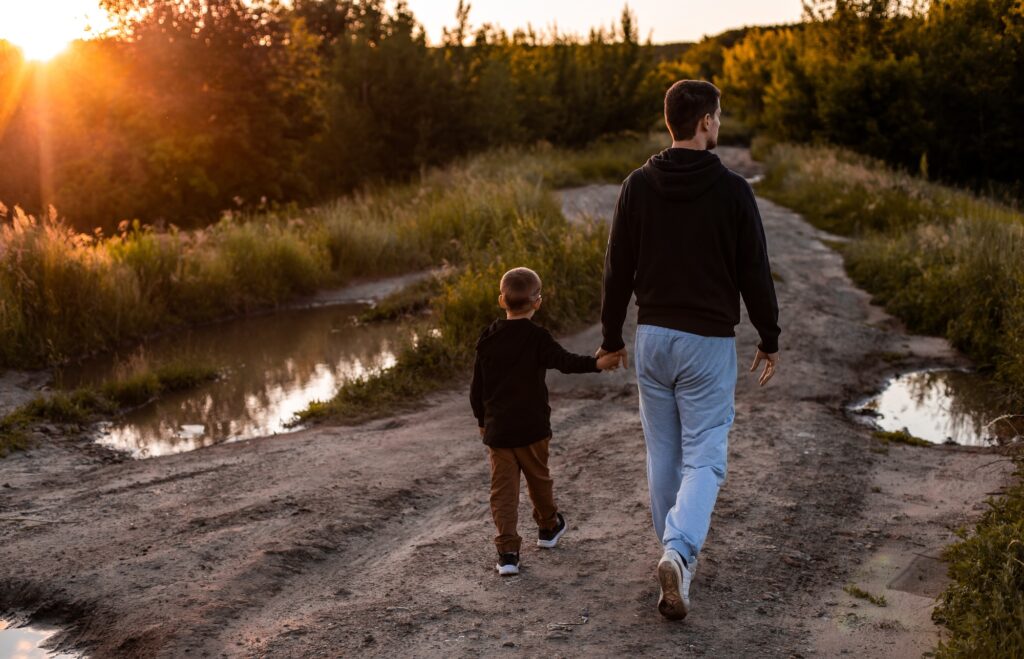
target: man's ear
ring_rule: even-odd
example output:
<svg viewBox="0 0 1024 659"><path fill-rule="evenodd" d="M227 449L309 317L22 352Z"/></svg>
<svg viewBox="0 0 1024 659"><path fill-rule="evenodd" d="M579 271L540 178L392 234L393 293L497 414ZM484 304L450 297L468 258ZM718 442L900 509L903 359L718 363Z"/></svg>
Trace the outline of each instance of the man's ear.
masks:
<svg viewBox="0 0 1024 659"><path fill-rule="evenodd" d="M535 310L539 310L541 306L542 302L542 298L538 298L537 300L533 302L533 309Z"/></svg>
<svg viewBox="0 0 1024 659"><path fill-rule="evenodd" d="M499 294L498 301L499 307L503 309L507 309L508 308L506 303L504 294Z"/></svg>

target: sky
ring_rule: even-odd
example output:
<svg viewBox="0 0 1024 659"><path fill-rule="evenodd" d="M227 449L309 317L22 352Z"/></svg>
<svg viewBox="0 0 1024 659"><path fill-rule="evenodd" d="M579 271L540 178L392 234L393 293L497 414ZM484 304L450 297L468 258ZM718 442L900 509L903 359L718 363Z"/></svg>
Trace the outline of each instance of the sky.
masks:
<svg viewBox="0 0 1024 659"><path fill-rule="evenodd" d="M705 35L714 35L727 29L746 26L795 22L801 18L802 0L629 0L628 4L638 18L641 40L651 36L655 43L699 40ZM474 27L489 22L510 30L530 23L536 28L547 28L556 23L560 32L586 35L591 26L617 24L626 0L471 0L470 22ZM407 0L410 9L426 30L431 43L439 43L442 27L453 25L457 0Z"/></svg>
<svg viewBox="0 0 1024 659"><path fill-rule="evenodd" d="M716 34L730 28L798 21L801 13L801 0L629 0L629 6L637 17L641 39L652 38L655 43L699 40L702 36ZM0 0L0 39L7 39L22 48L29 57L44 59L58 53L71 39L87 37L90 25L94 34L106 27L105 14L98 9L99 0ZM585 36L591 27L617 24L626 0L472 0L470 19L474 27L488 22L511 30L531 24L540 31L556 26L560 33L573 33ZM453 25L457 0L407 0L411 10L426 30L431 43L439 44L442 27Z"/></svg>

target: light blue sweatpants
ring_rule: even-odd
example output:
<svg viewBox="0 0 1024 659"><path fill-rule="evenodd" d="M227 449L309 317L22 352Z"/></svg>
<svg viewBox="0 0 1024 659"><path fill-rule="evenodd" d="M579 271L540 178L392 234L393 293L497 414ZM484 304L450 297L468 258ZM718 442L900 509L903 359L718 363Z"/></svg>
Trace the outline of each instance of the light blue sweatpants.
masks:
<svg viewBox="0 0 1024 659"><path fill-rule="evenodd" d="M718 491L726 476L728 433L734 419L734 396L737 373L735 338L707 337L650 325L641 325L637 328L635 358L640 398L640 414L646 441L648 479L655 532L666 549L675 549L689 565L693 564L705 540Z"/></svg>

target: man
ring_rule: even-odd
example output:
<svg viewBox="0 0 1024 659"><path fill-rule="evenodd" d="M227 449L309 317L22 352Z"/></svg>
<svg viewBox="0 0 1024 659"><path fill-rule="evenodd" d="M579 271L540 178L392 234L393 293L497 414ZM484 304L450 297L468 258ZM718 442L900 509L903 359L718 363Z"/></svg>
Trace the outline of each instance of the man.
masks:
<svg viewBox="0 0 1024 659"><path fill-rule="evenodd" d="M673 140L672 147L654 156L625 180L620 191L606 254L602 308L603 342L597 356L615 352L626 358L622 328L631 294L637 294L638 320L635 357L654 528L665 549L657 570L661 593L658 608L667 619L683 619L689 611L689 588L699 552L706 537L715 500L726 473L728 431L733 421L736 374L735 327L740 320L739 301L741 296L760 338L751 372L765 362L759 381L762 386L772 378L778 365L778 309L760 216L752 189L744 178L724 167L711 151L717 144L721 111L719 90L709 82L684 80L674 84L665 95L665 121Z"/></svg>

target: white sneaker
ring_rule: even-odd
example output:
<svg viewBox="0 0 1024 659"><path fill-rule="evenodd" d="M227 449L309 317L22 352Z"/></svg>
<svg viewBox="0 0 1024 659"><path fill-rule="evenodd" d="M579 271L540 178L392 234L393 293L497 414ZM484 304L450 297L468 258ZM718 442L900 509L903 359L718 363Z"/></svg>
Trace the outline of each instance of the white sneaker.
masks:
<svg viewBox="0 0 1024 659"><path fill-rule="evenodd" d="M657 573L661 591L658 604L658 610L666 618L672 620L682 620L687 616L690 606L688 593L693 574L693 570L687 567L679 553L671 549L667 549L658 563Z"/></svg>
<svg viewBox="0 0 1024 659"><path fill-rule="evenodd" d="M518 552L503 553L499 555L499 560L496 566L497 573L502 576L513 576L519 574L520 561Z"/></svg>

